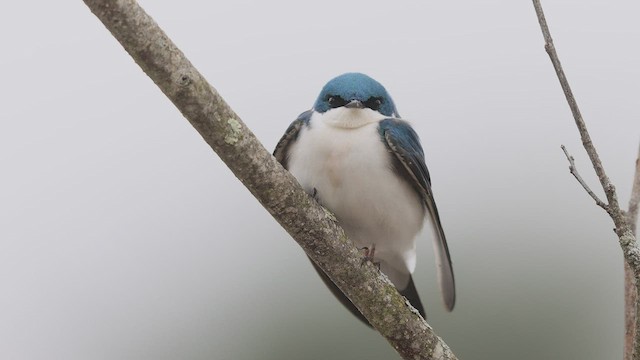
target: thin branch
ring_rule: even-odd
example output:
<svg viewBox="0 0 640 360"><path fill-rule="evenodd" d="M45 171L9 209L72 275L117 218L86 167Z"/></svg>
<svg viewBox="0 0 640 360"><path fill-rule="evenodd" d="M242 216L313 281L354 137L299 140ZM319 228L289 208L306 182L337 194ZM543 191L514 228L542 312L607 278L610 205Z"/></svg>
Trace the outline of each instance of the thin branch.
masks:
<svg viewBox="0 0 640 360"><path fill-rule="evenodd" d="M612 217L617 226L622 223L622 212L619 206L615 189L605 172L601 161L589 134L587 128L580 111L559 59L539 0L533 0L538 19L545 41L545 49L551 60L572 113L577 127L581 137L583 145L591 161L609 202L609 209L613 212Z"/></svg>
<svg viewBox="0 0 640 360"><path fill-rule="evenodd" d="M393 285L372 266L361 266L361 255L329 214L301 189L295 178L282 167L260 143L254 135L152 19L134 0L83 0L87 5L146 73L183 114L211 147L260 202L300 245L314 262L319 265L332 280L351 300L369 321L405 359L457 359L449 348L397 291Z"/></svg>
<svg viewBox="0 0 640 360"><path fill-rule="evenodd" d="M638 248L635 237L624 213L620 208L615 188L609 179L605 172L595 147L592 142L584 121L581 115L577 104L563 70L552 40L546 20L539 0L533 0L534 5L538 19L545 41L545 48L552 62L568 103L573 114L575 122L582 139L583 145L591 160L592 164L607 197L608 203L609 213L616 227L615 231L619 238L622 249L626 260L632 268L637 279L640 278L640 248Z"/></svg>
<svg viewBox="0 0 640 360"><path fill-rule="evenodd" d="M590 159L608 200L608 211L617 228L617 232L620 233L629 230L625 220L624 214L619 205L615 188L606 174L601 161L589 134L586 126L559 59L539 0L533 0L533 2L541 29L545 40L545 49L548 54L553 65L570 108L582 140L583 145ZM638 264L638 270L640 270L640 263ZM636 272L640 275L640 271Z"/></svg>
<svg viewBox="0 0 640 360"><path fill-rule="evenodd" d="M569 154L565 146L561 144L561 147L570 164L569 168L570 172L576 179L589 195L595 200L596 204L608 212L608 206L601 200L599 198L590 188L586 183L577 170L574 157Z"/></svg>
<svg viewBox="0 0 640 360"><path fill-rule="evenodd" d="M626 316L633 316L625 320L626 330L625 359L640 359L640 321L636 318L640 311L640 304L637 297L637 286L640 282L640 250L637 243L634 229L635 227L630 220L632 211L637 219L637 207L629 210L629 216L620 208L615 188L606 174L598 154L589 134L560 62L539 0L532 0L545 41L545 49L548 54L553 65L570 108L582 140L583 145L590 159L608 200L606 209L616 226L615 231L619 239L626 265L633 272L633 276L626 275L625 286L625 312ZM632 205L636 198L632 195Z"/></svg>

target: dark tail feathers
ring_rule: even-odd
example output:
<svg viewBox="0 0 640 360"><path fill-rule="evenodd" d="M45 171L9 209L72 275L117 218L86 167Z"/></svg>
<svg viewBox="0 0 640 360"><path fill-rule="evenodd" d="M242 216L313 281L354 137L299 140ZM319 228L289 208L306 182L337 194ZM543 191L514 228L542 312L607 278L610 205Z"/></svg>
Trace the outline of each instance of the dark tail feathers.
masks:
<svg viewBox="0 0 640 360"><path fill-rule="evenodd" d="M355 316L368 326L372 327L367 320L353 304L315 263L310 259L313 266L316 271L320 276L322 280L336 298ZM412 277L410 277L407 287L403 290L399 291L401 295L407 298L413 307L417 309L422 316L426 319L426 314L423 306L414 284Z"/></svg>

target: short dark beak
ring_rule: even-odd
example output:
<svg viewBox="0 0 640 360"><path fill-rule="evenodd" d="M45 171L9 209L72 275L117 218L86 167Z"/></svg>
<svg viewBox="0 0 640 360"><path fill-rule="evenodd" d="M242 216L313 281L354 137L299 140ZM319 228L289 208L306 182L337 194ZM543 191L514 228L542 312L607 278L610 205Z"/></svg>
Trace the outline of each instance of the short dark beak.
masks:
<svg viewBox="0 0 640 360"><path fill-rule="evenodd" d="M344 107L352 109L363 109L364 107L363 103L361 101L357 100L351 100L350 102L345 105L344 106Z"/></svg>

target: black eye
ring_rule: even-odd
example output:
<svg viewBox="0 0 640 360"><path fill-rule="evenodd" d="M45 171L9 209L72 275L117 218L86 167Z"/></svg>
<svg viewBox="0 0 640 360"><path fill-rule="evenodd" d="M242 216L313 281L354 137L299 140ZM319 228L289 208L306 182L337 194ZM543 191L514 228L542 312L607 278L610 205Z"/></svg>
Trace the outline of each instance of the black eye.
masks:
<svg viewBox="0 0 640 360"><path fill-rule="evenodd" d="M327 99L328 102L331 108L335 108L340 107L346 105L347 102L342 98L339 96L329 96Z"/></svg>
<svg viewBox="0 0 640 360"><path fill-rule="evenodd" d="M379 110L382 104L382 98L378 97L370 97L364 104L366 107L371 109L375 111Z"/></svg>

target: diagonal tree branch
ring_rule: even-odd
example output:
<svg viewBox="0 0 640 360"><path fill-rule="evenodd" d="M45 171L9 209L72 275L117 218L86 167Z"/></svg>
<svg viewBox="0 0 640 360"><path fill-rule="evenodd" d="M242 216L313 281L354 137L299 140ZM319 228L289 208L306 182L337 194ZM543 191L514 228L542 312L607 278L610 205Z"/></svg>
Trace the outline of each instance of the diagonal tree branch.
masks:
<svg viewBox="0 0 640 360"><path fill-rule="evenodd" d="M620 208L615 188L606 174L598 154L589 134L559 59L539 0L532 0L545 41L545 49L548 54L553 65L570 108L582 140L583 145L591 161L608 201L605 207L601 206L607 211L616 226L615 231L618 236L625 260L625 267L631 270L633 276L625 275L626 323L625 359L640 359L640 321L637 321L637 314L640 314L640 304L637 300L637 288L635 284L640 283L640 252L635 235L635 223L637 219L637 206L631 207L634 203L637 204L636 196L632 195L632 200L630 205L629 216ZM589 189L582 181L583 188ZM636 171L636 179L638 175Z"/></svg>
<svg viewBox="0 0 640 360"><path fill-rule="evenodd" d="M605 192L608 201L609 212L617 228L616 232L630 231L630 228L619 205L615 188L606 174L603 167L602 163L596 150L586 126L559 59L539 0L533 0L534 5L543 34L545 41L545 49L549 56L553 65L570 108L582 140L583 145L591 161L595 171ZM633 267L640 269L640 262ZM635 247L635 239L633 242Z"/></svg>
<svg viewBox="0 0 640 360"><path fill-rule="evenodd" d="M405 359L457 359L450 349L379 271L373 265L361 266L361 255L344 234L332 215L319 205L301 189L297 182L271 155L260 143L253 134L153 20L134 0L83 0L144 71L174 104L234 173L270 213L351 300L371 323Z"/></svg>

